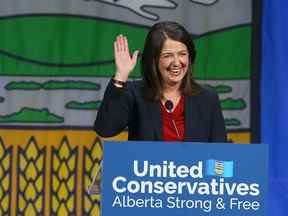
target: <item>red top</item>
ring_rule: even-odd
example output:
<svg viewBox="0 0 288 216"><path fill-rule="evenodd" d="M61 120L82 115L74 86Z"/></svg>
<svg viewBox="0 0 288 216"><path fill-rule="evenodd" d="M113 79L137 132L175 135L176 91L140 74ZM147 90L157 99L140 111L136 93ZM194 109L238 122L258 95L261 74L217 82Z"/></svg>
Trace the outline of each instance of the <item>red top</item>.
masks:
<svg viewBox="0 0 288 216"><path fill-rule="evenodd" d="M162 121L163 137L163 141L183 141L184 139L184 133L185 129L184 122L184 97L183 95L175 108L172 113L169 113L163 104L161 102L161 113ZM180 137L178 137L176 129L178 130L179 136ZM173 120L176 126L176 127L175 129L175 127L173 123Z"/></svg>

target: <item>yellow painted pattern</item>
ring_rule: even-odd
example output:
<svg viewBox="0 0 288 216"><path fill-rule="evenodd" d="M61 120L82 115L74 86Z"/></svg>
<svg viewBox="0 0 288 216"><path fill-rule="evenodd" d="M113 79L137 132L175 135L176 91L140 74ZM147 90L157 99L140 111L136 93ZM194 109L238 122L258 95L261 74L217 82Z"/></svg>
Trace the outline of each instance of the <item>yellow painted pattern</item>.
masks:
<svg viewBox="0 0 288 216"><path fill-rule="evenodd" d="M78 171L77 168L77 164L78 148L76 147L72 149L69 145L68 139L64 136L63 140L58 148L52 148L52 167L51 165L52 170L51 177L52 175L51 182L51 197L52 201L51 212L54 215L76 215L76 180Z"/></svg>
<svg viewBox="0 0 288 216"><path fill-rule="evenodd" d="M44 199L44 178L45 172L43 172L44 168L45 154L45 147L39 150L35 139L32 137L24 148L19 147L18 162L17 166L18 180L18 187L17 200L19 204L19 208L17 208L17 215L43 215Z"/></svg>
<svg viewBox="0 0 288 216"><path fill-rule="evenodd" d="M84 153L84 159L85 157L84 166L84 172L88 175L85 175L84 180L84 186L86 189L84 195L84 208L85 214L90 215L97 215L100 209L100 195L91 195L87 193L87 189L91 184L95 175L100 168L100 162L102 158L102 150L103 152L101 145L97 144L101 141L100 140L96 140L91 149L85 148ZM99 184L100 178L100 174L98 179L97 180ZM97 203L97 205L94 204Z"/></svg>
<svg viewBox="0 0 288 216"><path fill-rule="evenodd" d="M112 138L106 139L102 139L97 136L94 131L68 130L29 130L1 129L0 135L0 215L9 215L13 216L24 215L32 216L37 215L45 216L56 215L62 216L67 215L88 215L99 216L100 208L100 195L91 195L87 193L87 188L89 187L96 172L99 168L102 157L102 149L101 140L127 140L127 132L124 132ZM233 133L228 136L236 143L250 143L250 133Z"/></svg>
<svg viewBox="0 0 288 216"><path fill-rule="evenodd" d="M11 171L12 153L11 148L6 148L1 138L0 139L0 188L0 215L8 215L10 205L11 191Z"/></svg>
<svg viewBox="0 0 288 216"><path fill-rule="evenodd" d="M236 133L237 132L233 133L229 133L228 136L228 140L233 142L234 143L248 144L251 143L251 133L247 132L240 132Z"/></svg>
<svg viewBox="0 0 288 216"><path fill-rule="evenodd" d="M5 180L0 182L6 190L0 191L0 215L5 215L6 210L8 215L16 216L21 215L44 215L48 216L53 215L99 215L100 205L100 197L87 194L86 190L91 182L94 174L95 167L99 166L99 162L102 156L102 148L100 144L100 140L93 131L59 130L0 130L0 168L5 166L7 170L6 177L9 181ZM8 150L10 150L10 158L11 162L7 164L7 160ZM122 135L118 135L115 139L121 139ZM6 195L1 198L1 192ZM0 169L0 179L1 177L1 168ZM7 189L7 183L9 184Z"/></svg>

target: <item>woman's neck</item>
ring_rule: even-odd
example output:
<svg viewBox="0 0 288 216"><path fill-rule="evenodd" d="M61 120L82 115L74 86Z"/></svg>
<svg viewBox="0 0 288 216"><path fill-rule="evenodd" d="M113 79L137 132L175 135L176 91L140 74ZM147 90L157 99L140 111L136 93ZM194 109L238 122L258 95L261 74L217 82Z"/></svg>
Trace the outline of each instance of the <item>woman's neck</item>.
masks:
<svg viewBox="0 0 288 216"><path fill-rule="evenodd" d="M168 85L164 86L163 91L163 97L169 97L167 98L173 97L171 98L177 97L177 98L181 96L180 85L178 84L176 85Z"/></svg>
<svg viewBox="0 0 288 216"><path fill-rule="evenodd" d="M179 102L181 98L181 94L182 95L180 90L178 86L177 87L173 86L170 86L163 89L163 94L161 100L163 104L168 100L170 100L174 105L173 109L174 108L176 107L176 106Z"/></svg>

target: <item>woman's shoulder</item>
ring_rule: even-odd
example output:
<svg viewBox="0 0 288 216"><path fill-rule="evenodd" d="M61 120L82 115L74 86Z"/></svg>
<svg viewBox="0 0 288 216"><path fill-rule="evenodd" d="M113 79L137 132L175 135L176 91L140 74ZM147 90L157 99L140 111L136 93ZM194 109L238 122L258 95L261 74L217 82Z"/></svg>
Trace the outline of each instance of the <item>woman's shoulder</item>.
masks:
<svg viewBox="0 0 288 216"><path fill-rule="evenodd" d="M127 81L127 84L131 86L138 87L144 84L144 81L141 79L131 79Z"/></svg>
<svg viewBox="0 0 288 216"><path fill-rule="evenodd" d="M135 80L131 80L127 81L127 86L129 90L134 91L142 91L142 90L144 86L144 81L140 79L133 79Z"/></svg>

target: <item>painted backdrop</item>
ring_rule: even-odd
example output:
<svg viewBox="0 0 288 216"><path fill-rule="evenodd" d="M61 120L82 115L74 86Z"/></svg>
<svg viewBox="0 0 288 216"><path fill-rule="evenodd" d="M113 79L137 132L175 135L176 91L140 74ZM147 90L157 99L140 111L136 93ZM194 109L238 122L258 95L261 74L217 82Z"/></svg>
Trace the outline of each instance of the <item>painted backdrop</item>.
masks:
<svg viewBox="0 0 288 216"><path fill-rule="evenodd" d="M90 183L95 172L98 168L102 153L101 140L94 132L92 127L106 86L114 71L113 48L112 43L119 33L127 35L132 50L143 48L144 39L151 25L161 20L174 20L184 25L194 37L197 49L197 63L194 68L194 76L201 83L215 89L219 94L227 128L229 132L229 139L236 143L250 143L251 139L252 124L253 102L256 98L251 98L252 83L251 78L254 71L251 66L253 22L252 13L252 0L140 0L136 1L122 0L20 0L1 0L0 5L0 183L0 215L99 215L99 195L89 195L86 190ZM141 76L138 64L130 79L136 79ZM125 140L127 136L125 131L113 139Z"/></svg>

